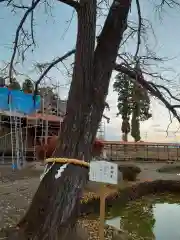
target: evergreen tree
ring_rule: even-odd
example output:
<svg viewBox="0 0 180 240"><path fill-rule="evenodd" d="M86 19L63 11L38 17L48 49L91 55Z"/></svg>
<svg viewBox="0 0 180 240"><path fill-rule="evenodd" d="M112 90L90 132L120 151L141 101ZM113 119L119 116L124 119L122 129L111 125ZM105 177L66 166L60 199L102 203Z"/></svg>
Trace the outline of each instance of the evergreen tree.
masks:
<svg viewBox="0 0 180 240"><path fill-rule="evenodd" d="M4 87L5 85L5 78L1 77L0 78L0 87Z"/></svg>
<svg viewBox="0 0 180 240"><path fill-rule="evenodd" d="M137 142L141 140L140 131L140 122L139 118L140 114L140 108L138 103L134 103L133 106L134 104L132 111L131 127L131 135L134 139L136 143Z"/></svg>
<svg viewBox="0 0 180 240"><path fill-rule="evenodd" d="M30 79L26 79L23 83L22 88L23 91L29 93L33 93L34 91L34 86L31 80Z"/></svg>
<svg viewBox="0 0 180 240"><path fill-rule="evenodd" d="M123 140L126 141L129 139L127 137L131 129L131 135L135 140L135 141L139 141L141 139L140 134L140 121L144 121L149 119L151 116L150 112L149 114L150 104L150 100L147 91L142 88L141 86L136 83L133 82L127 75L123 74L118 74L115 81L113 86L115 91L118 93L118 114L116 115L121 115L122 119L122 123L121 130L123 134ZM130 130L130 126L129 119L130 121L130 116L132 116L131 123L131 128Z"/></svg>
<svg viewBox="0 0 180 240"><path fill-rule="evenodd" d="M8 89L9 88L13 90L20 90L21 88L21 87L18 81L14 78L13 77L12 82L8 85Z"/></svg>
<svg viewBox="0 0 180 240"><path fill-rule="evenodd" d="M131 129L131 135L134 139L136 143L137 142L141 140L140 131L140 121L144 121L149 119L152 115L149 113L150 105L150 100L147 91L144 90L139 84L135 83L133 83L132 94L132 110Z"/></svg>
<svg viewBox="0 0 180 240"><path fill-rule="evenodd" d="M116 79L113 86L115 91L118 93L118 104L117 106L118 110L118 114L116 115L121 115L122 119L122 123L121 130L123 134L123 139L124 141L128 141L128 134L130 131L130 125L129 121L131 113L131 100L132 84L127 75L123 74L118 74L116 77Z"/></svg>

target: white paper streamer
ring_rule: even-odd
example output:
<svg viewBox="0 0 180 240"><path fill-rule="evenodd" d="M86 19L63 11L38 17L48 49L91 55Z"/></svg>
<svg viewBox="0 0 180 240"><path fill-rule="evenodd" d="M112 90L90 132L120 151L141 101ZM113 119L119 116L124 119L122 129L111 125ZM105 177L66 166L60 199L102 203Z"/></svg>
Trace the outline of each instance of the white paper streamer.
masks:
<svg viewBox="0 0 180 240"><path fill-rule="evenodd" d="M62 173L63 173L65 169L68 165L68 163L67 163L63 165L57 170L56 176L55 174L55 179L56 179L60 178Z"/></svg>
<svg viewBox="0 0 180 240"><path fill-rule="evenodd" d="M48 169L48 164L45 165L45 167L44 171L41 175L40 177L40 181L42 181L42 180L47 173L48 173L55 163L54 161L53 165L52 163Z"/></svg>

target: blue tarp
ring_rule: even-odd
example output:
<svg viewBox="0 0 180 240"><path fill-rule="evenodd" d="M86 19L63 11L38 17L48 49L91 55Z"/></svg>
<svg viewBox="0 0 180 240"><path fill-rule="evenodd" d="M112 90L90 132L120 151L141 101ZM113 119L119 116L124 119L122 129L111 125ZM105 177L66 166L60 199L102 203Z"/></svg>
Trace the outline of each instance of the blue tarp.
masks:
<svg viewBox="0 0 180 240"><path fill-rule="evenodd" d="M9 89L7 88L0 88L0 110L9 110L8 101Z"/></svg>
<svg viewBox="0 0 180 240"><path fill-rule="evenodd" d="M0 110L3 111L15 111L19 113L26 114L31 114L37 110L40 109L40 105L41 101L40 100L40 95L36 96L36 100L34 102L33 94L27 94L22 91L18 90L10 90L7 88L0 88Z"/></svg>

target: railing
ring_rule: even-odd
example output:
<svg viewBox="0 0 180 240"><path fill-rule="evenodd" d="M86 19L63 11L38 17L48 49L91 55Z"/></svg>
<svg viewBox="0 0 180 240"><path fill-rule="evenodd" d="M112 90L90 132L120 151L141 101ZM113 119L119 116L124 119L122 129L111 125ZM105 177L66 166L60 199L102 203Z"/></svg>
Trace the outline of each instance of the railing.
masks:
<svg viewBox="0 0 180 240"><path fill-rule="evenodd" d="M125 160L130 161L130 160L141 161L141 160L146 161L180 161L180 145L164 144L159 145L151 144L122 144L105 143L105 147L106 153L108 158L110 158L115 161Z"/></svg>
<svg viewBox="0 0 180 240"><path fill-rule="evenodd" d="M11 150L12 146L11 141L11 133L9 133L5 135L0 137L0 151L2 151Z"/></svg>

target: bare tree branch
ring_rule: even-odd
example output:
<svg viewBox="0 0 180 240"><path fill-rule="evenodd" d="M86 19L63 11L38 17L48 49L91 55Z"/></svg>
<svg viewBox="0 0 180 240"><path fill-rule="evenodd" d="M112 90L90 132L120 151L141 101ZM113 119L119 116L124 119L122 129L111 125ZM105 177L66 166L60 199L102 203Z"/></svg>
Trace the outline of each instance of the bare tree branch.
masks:
<svg viewBox="0 0 180 240"><path fill-rule="evenodd" d="M175 107L168 102L164 97L160 91L156 88L152 87L152 86L149 82L145 80L141 72L138 72L134 70L122 65L123 64L115 64L115 65L114 69L119 72L123 73L127 75L135 81L136 81L143 87L147 90L148 90L150 94L156 97L163 102L166 107L174 116L180 123L180 117L175 109ZM179 108L180 106L180 105L178 106Z"/></svg>
<svg viewBox="0 0 180 240"><path fill-rule="evenodd" d="M31 6L27 9L22 18L17 28L15 36L14 44L13 49L13 53L10 61L9 72L9 81L12 82L12 77L13 65L17 50L19 37L20 32L22 29L23 25L25 22L29 14L31 14L31 13L36 7L41 0L35 0L35 1L33 0Z"/></svg>
<svg viewBox="0 0 180 240"><path fill-rule="evenodd" d="M155 0L154 2L156 12L158 12L159 17L162 21L161 13L165 11L165 6L169 7L171 9L175 8L180 7L180 3L179 0L161 0L160 3L157 4L157 0Z"/></svg>
<svg viewBox="0 0 180 240"><path fill-rule="evenodd" d="M107 120L107 124L108 123L110 122L110 118L106 116L104 114L101 116Z"/></svg>
<svg viewBox="0 0 180 240"><path fill-rule="evenodd" d="M31 12L31 33L33 45L35 45L34 31L33 29L34 27L34 8ZM32 5L33 5L35 0L32 0Z"/></svg>
<svg viewBox="0 0 180 240"><path fill-rule="evenodd" d="M9 4L14 0L0 0L0 4L2 2L7 2L7 4Z"/></svg>
<svg viewBox="0 0 180 240"><path fill-rule="evenodd" d="M173 119L171 115L171 112L169 110L169 119L170 121L167 127L166 132L166 137L168 137L169 133L169 129L171 124L172 124Z"/></svg>
<svg viewBox="0 0 180 240"><path fill-rule="evenodd" d="M136 72L133 68L127 67L122 64L115 64L115 70L126 74L136 81L142 86L150 92L150 94L156 97L164 103L164 104L175 117L180 121L180 118L177 113L175 109L176 108L180 108L180 105L172 105L167 101L163 95L158 89L159 88L161 88L167 92L171 98L175 100L180 102L180 99L172 95L172 93L165 87L164 86L155 84L151 82L146 81L143 76L142 73ZM37 89L38 85L41 81L54 66L60 62L61 62L67 58L71 55L75 53L75 49L74 49L70 51L63 56L51 62L47 68L44 71L39 78L36 83L36 87L35 88L37 93Z"/></svg>
<svg viewBox="0 0 180 240"><path fill-rule="evenodd" d="M136 0L136 2L138 13L138 22L139 20L138 27L138 31L137 36L138 40L137 42L137 46L134 58L136 60L140 49L141 39L141 31L142 21L141 12L139 0Z"/></svg>
<svg viewBox="0 0 180 240"><path fill-rule="evenodd" d="M19 9L28 9L30 7L23 5L18 5L13 3L12 6L15 10L16 8Z"/></svg>
<svg viewBox="0 0 180 240"><path fill-rule="evenodd" d="M77 10L81 7L80 6L79 2L72 0L58 0L56 1L64 3L72 7L77 11L79 11Z"/></svg>
<svg viewBox="0 0 180 240"><path fill-rule="evenodd" d="M149 82L149 84L153 86L155 88L160 88L166 91L172 99L173 99L180 102L180 99L172 95L172 94L169 89L168 89L164 86L157 84L152 83L154 82ZM179 105L176 105L176 109L177 107ZM180 105L179 106L180 108Z"/></svg>
<svg viewBox="0 0 180 240"><path fill-rule="evenodd" d="M0 3L6 3L7 6L12 6L13 8L24 9L28 9L29 7L28 6L24 6L21 2L21 5L14 4L13 1L14 0L0 0Z"/></svg>
<svg viewBox="0 0 180 240"><path fill-rule="evenodd" d="M162 0L160 4L159 5L160 9L161 8L165 5L166 5L171 8L178 6L180 6L180 3L178 1L174 0Z"/></svg>
<svg viewBox="0 0 180 240"><path fill-rule="evenodd" d="M119 64L124 70L128 70L128 74L132 75L137 77L137 81L141 81L140 85L145 84L145 86L149 88L149 90L153 95L157 97L167 106L167 101L163 95L158 89L162 89L167 92L172 99L178 101L178 98L174 97L169 90L165 87L154 83L148 82L142 77L142 73L148 74L154 77L164 80L161 75L153 72L150 72L146 69L142 69L141 74L136 72L133 68L130 68L131 64L134 64L134 60L137 61L137 60L142 61L142 65L149 65L149 60L157 61L161 61L163 60L155 56L153 52L149 50L148 46L146 43L147 37L145 37L147 27L146 23L150 23L145 19L143 19L141 12L140 4L139 0L136 0L137 9L138 15L138 24L129 21L128 25L128 29L130 30L125 38L126 40L120 45L122 46L128 39L132 37L136 34L137 36L137 46L134 57L130 54L123 55L123 54L119 55L119 56L125 65ZM21 30L26 38L28 33L24 31L23 26L28 16L30 15L30 27L32 42L35 46L34 34L33 29L34 14L34 10L40 1L41 0L32 0L31 6L20 5L14 4L13 0L0 0L0 3L3 2L15 8L21 8L26 10L22 19L21 20L16 32L15 40L14 41L13 52L9 66L9 80L11 81L12 77L12 73L15 71L13 65L16 55L17 50L18 51L18 44L20 32ZM48 64L45 70L44 69L36 83L36 87L51 69L57 64L75 52L75 48L62 57L55 60ZM81 7L79 2L75 0L58 0L56 1L61 2L70 6L77 10ZM138 56L140 48L141 43L144 37L145 47L147 51L147 56ZM180 4L174 0L162 0L160 4L162 6L166 4L170 7ZM169 104L169 109L171 112L180 105L173 105ZM25 49L25 50L31 46L27 45Z"/></svg>
<svg viewBox="0 0 180 240"><path fill-rule="evenodd" d="M71 25L73 18L75 14L75 9L73 9L72 12L71 18L67 21L66 22L68 25L64 31L61 37L61 39L65 39L64 38Z"/></svg>
<svg viewBox="0 0 180 240"><path fill-rule="evenodd" d="M33 95L36 95L37 94L38 86L39 85L41 81L54 66L60 62L61 62L69 57L73 54L75 53L75 49L72 49L72 50L68 52L64 55L51 62L48 67L44 70L39 78L36 82L35 87L35 94Z"/></svg>

